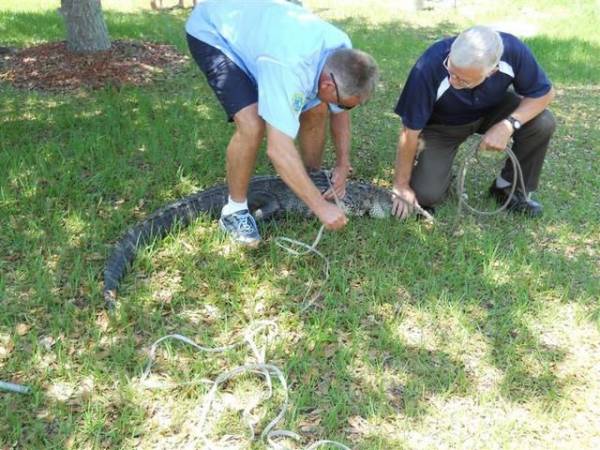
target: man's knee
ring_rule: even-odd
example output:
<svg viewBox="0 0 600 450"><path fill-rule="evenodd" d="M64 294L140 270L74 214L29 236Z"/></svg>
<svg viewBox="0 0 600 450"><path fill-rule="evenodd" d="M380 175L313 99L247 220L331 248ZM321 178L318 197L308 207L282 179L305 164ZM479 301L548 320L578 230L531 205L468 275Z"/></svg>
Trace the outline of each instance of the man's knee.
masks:
<svg viewBox="0 0 600 450"><path fill-rule="evenodd" d="M328 114L328 108L326 103L322 103L301 114L300 118L299 141L299 145L302 159L307 169L312 170L317 170L321 167L326 138L326 133Z"/></svg>
<svg viewBox="0 0 600 450"><path fill-rule="evenodd" d="M433 185L430 184L421 186L417 185L413 182L411 182L411 186L415 192L418 201L421 206L426 206L430 207L435 206L442 202L445 198L447 194L448 188L443 186Z"/></svg>
<svg viewBox="0 0 600 450"><path fill-rule="evenodd" d="M300 116L300 125L299 134L301 138L324 138L328 115L328 111L327 104L322 103L317 106L307 111L303 112Z"/></svg>
<svg viewBox="0 0 600 450"><path fill-rule="evenodd" d="M239 111L234 117L234 121L236 125L237 131L241 136L245 142L253 144L259 146L265 134L265 122L258 114L258 110L256 105L252 105Z"/></svg>
<svg viewBox="0 0 600 450"><path fill-rule="evenodd" d="M556 121L554 116L549 110L545 110L534 118L531 122L531 127L535 130L536 134L541 134L549 137L552 136L556 128Z"/></svg>
<svg viewBox="0 0 600 450"><path fill-rule="evenodd" d="M316 123L321 124L327 119L328 115L328 108L327 103L321 102L320 104L304 112L300 116L300 124L309 124Z"/></svg>

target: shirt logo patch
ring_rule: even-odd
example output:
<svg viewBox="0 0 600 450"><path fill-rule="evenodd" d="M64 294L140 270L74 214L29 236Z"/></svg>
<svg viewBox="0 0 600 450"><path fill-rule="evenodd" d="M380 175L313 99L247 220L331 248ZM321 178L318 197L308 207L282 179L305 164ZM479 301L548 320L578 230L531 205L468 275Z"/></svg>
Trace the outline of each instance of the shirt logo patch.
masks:
<svg viewBox="0 0 600 450"><path fill-rule="evenodd" d="M292 106L293 110L297 113L301 111L304 105L305 101L305 96L301 93L295 93L292 98Z"/></svg>

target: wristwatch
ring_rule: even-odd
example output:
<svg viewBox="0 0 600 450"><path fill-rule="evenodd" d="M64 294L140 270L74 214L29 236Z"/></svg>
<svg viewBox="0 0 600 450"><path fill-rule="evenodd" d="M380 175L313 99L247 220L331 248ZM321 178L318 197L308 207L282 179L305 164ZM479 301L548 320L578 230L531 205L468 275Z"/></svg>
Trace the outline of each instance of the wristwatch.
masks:
<svg viewBox="0 0 600 450"><path fill-rule="evenodd" d="M520 121L511 115L504 120L506 120L510 123L514 131L518 131L521 127L522 125Z"/></svg>

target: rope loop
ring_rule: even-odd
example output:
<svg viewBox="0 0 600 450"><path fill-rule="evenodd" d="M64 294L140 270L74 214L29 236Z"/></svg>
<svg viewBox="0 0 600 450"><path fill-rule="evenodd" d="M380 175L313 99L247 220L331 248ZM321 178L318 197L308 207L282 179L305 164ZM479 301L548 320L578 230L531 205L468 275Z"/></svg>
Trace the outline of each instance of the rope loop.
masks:
<svg viewBox="0 0 600 450"><path fill-rule="evenodd" d="M475 208L467 203L467 196L465 192L465 183L466 175L472 160L479 161L480 141L475 141L467 153L459 171L459 176L457 181L458 211L460 215L464 209L476 215L483 216L492 216L497 214L506 209L512 200L518 184L520 184L520 189L526 197L528 194L525 185L521 166L517 158L512 149L510 144L503 150L511 162L513 170L513 178L510 191L506 201L498 208L492 211L482 211Z"/></svg>

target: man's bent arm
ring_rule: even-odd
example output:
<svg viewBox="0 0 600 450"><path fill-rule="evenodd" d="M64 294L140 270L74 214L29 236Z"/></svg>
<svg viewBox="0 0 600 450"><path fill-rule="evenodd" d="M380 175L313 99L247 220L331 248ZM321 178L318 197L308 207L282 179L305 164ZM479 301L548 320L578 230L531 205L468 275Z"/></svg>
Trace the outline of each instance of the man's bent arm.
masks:
<svg viewBox="0 0 600 450"><path fill-rule="evenodd" d="M523 124L540 114L554 98L555 92L552 87L549 92L540 98L524 97L518 106L511 115ZM481 141L481 148L501 151L505 149L514 131L513 127L508 120L501 120L486 132Z"/></svg>
<svg viewBox="0 0 600 450"><path fill-rule="evenodd" d="M538 115L551 103L555 96L554 88L551 88L549 92L541 97L536 98L526 97L522 99L520 104L514 112L511 115L524 124Z"/></svg>
<svg viewBox="0 0 600 450"><path fill-rule="evenodd" d="M344 226L347 220L343 212L338 207L327 202L323 197L308 175L292 138L267 123L267 154L273 163L276 170L283 180L302 201L315 213L328 229L338 229Z"/></svg>
<svg viewBox="0 0 600 450"><path fill-rule="evenodd" d="M418 140L421 130L415 130L405 127L403 127L400 133L397 150L394 185L395 188L404 187L408 187L411 176L418 145Z"/></svg>

